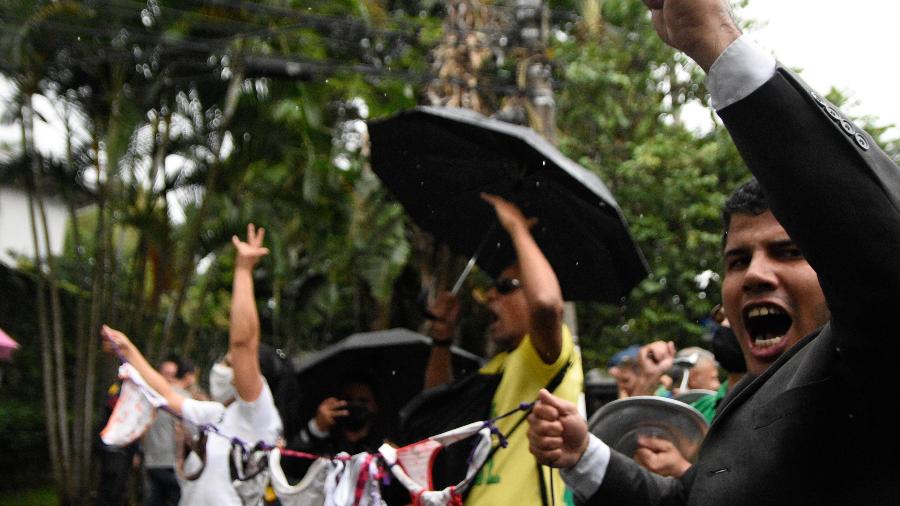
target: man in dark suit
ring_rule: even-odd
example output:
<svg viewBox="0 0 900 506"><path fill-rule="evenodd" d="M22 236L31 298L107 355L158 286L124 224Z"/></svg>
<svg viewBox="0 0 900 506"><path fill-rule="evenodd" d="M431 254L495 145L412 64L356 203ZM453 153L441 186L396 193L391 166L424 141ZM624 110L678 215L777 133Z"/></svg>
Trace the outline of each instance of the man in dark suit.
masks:
<svg viewBox="0 0 900 506"><path fill-rule="evenodd" d="M580 501L596 504L900 504L900 463L892 411L900 343L894 334L896 303L900 290L900 172L872 139L772 58L741 37L724 0L644 0L651 9L654 24L661 38L696 61L706 72L713 103L765 195L761 208L726 214L725 269L722 304L742 347L750 375L736 386L716 415L696 463L681 479L662 478L647 471L587 433L586 425L571 405L544 392L530 419L529 443L539 461L557 467Z"/></svg>

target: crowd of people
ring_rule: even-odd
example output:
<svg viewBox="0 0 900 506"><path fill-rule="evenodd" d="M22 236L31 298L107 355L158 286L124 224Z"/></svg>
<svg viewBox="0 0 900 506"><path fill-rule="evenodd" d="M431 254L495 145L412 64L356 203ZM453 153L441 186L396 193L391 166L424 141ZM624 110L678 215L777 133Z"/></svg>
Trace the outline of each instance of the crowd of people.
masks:
<svg viewBox="0 0 900 506"><path fill-rule="evenodd" d="M261 367L259 320L254 300L253 269L266 252L263 230L249 224L245 241L234 238L236 257L227 355L210 372L210 400L200 397L191 363L177 359L153 368L124 333L103 327L108 350L130 364L164 401L167 414L159 416L143 437L147 504L257 504L265 502L336 504L648 504L893 504L900 501L897 460L886 409L896 358L887 320L897 288L890 255L900 243L900 171L871 138L739 31L724 0L645 0L661 40L689 56L705 71L712 102L755 178L734 190L723 206L723 282L721 307L714 308L713 351L693 347L677 350L670 340L632 346L614 355L607 370L617 383L619 397L654 396L677 398L689 391L708 391L692 405L711 423L697 458L688 461L670 441L641 437L635 454L623 455L591 433L578 403L584 380L578 348L563 320L563 297L555 272L529 232L533 223L514 204L494 195L483 195L511 239L517 256L487 291L486 304L493 318L486 332L497 352L476 374L454 379L449 348L456 337L461 305L452 293L441 293L430 307L432 348L422 380L432 405L447 406L434 433L485 420L505 448L486 453L472 475L473 450L468 456L467 479L431 480L440 470L428 459L426 486L436 494L380 493L391 467L379 468L371 456L378 454L387 434L379 421L378 381L363 374L346 379L295 432L286 434L271 390L276 379ZM329 469L311 459L298 474L307 476L298 488L317 480L322 494L267 496L267 453L336 459ZM404 427L421 422L421 409L408 414ZM183 439L195 450L182 458ZM427 432L404 442L415 445Z"/></svg>

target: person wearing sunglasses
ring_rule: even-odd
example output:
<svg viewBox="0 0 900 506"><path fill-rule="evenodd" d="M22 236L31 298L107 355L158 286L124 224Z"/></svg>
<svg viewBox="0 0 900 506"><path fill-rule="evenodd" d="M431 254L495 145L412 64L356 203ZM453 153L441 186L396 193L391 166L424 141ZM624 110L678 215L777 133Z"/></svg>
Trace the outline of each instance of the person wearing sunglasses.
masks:
<svg viewBox="0 0 900 506"><path fill-rule="evenodd" d="M583 376L581 361L569 330L563 324L563 298L556 274L529 231L536 221L525 217L517 206L498 196L483 194L483 199L493 206L500 223L511 237L518 261L503 270L485 294L485 302L493 318L487 329L487 336L499 351L478 373L502 375L492 398L492 416L515 409L520 403L533 401L540 389L551 383L557 383L555 394L574 402L583 389ZM563 504L564 486L558 475L542 471L528 450L525 427L513 428L518 418L514 416L498 421L498 428L510 438L507 448L496 452L479 474L466 499L466 504L499 504L536 505L552 502ZM426 373L426 389L453 381L449 347L455 337L459 308L456 298L449 293L442 293L430 308L434 316L431 332L433 346ZM555 491L553 501L547 501L548 491Z"/></svg>

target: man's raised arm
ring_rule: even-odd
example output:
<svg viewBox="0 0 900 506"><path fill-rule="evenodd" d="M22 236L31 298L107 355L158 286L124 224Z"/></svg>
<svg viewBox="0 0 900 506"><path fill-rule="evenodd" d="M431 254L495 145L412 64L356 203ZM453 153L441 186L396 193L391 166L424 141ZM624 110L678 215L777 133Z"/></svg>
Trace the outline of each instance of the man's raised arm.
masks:
<svg viewBox="0 0 900 506"><path fill-rule="evenodd" d="M644 0L651 9L655 28L663 40L693 59L707 72L711 99L745 162L764 188L773 213L817 273L836 325L873 328L891 323L878 317L891 314L895 299L900 293L900 264L893 259L900 245L900 170L866 132L852 124L836 107L807 87L796 75L776 64L773 58L740 36L725 0ZM862 342L844 343L857 349Z"/></svg>
<svg viewBox="0 0 900 506"><path fill-rule="evenodd" d="M501 224L510 235L517 255L522 287L529 309L529 325L532 343L544 363L551 364L557 360L562 350L562 330L563 300L558 279L551 266L531 235L530 228L533 222L527 219L515 205L497 196L483 194L483 198L493 206Z"/></svg>
<svg viewBox="0 0 900 506"><path fill-rule="evenodd" d="M260 324L254 294L253 270L259 259L268 254L268 249L263 247L264 229L255 229L254 224L247 224L247 242L241 241L236 235L232 239L236 252L230 319L229 344L229 353L231 365L234 370L234 383L236 392L240 399L249 402L256 401L262 390L262 379L258 356L260 336Z"/></svg>

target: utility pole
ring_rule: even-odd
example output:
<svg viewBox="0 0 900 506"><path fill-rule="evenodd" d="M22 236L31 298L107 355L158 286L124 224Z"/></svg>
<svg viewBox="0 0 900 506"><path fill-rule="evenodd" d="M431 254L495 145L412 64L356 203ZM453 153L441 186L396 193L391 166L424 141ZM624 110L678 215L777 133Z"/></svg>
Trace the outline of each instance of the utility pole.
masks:
<svg viewBox="0 0 900 506"><path fill-rule="evenodd" d="M431 79L424 89L425 103L429 105L467 108L488 116L496 111L498 101L492 85L498 58L503 58L497 41L498 36L505 34L502 18L493 7L478 0L447 0L442 39L432 51ZM432 295L449 288L464 266L464 260L455 255L445 246L435 242L431 236L416 228L411 241L421 282L422 293ZM471 349L480 349L484 341L478 336L462 334L461 346ZM425 333L430 322L425 322L420 330Z"/></svg>
<svg viewBox="0 0 900 506"><path fill-rule="evenodd" d="M549 32L549 12L543 0L515 0L515 11L516 29L514 34L515 48L514 53L517 58L517 83L522 95L506 101L504 109L498 116L525 119L528 125L553 144L557 145L556 126L556 104L553 96L552 79L552 68L546 51ZM574 336L578 335L577 317L574 303L566 302L564 306L564 321Z"/></svg>
<svg viewBox="0 0 900 506"><path fill-rule="evenodd" d="M492 114L495 108L496 98L490 85L490 76L484 72L492 68L498 53L491 36L501 31L502 26L495 9L476 0L448 0L447 5L447 15L443 24L443 38L433 52L434 61L432 67L433 78L426 87L425 95L430 105L467 108L486 115Z"/></svg>
<svg viewBox="0 0 900 506"><path fill-rule="evenodd" d="M433 53L432 79L425 88L425 97L429 105L463 107L508 122L530 126L552 143L556 145L556 107L552 86L552 71L546 51L549 28L547 8L542 0L515 0L511 16L494 6L484 4L477 0L448 0L443 37ZM432 252L418 257L432 259L432 266L420 266L423 286L448 286L448 277L458 274L462 264L449 260L454 257L444 248L435 250L425 234L417 233L414 246L421 252ZM516 60L516 90L507 96L499 97L494 84L495 71L507 53ZM577 336L577 323L574 304L565 303L564 321Z"/></svg>

